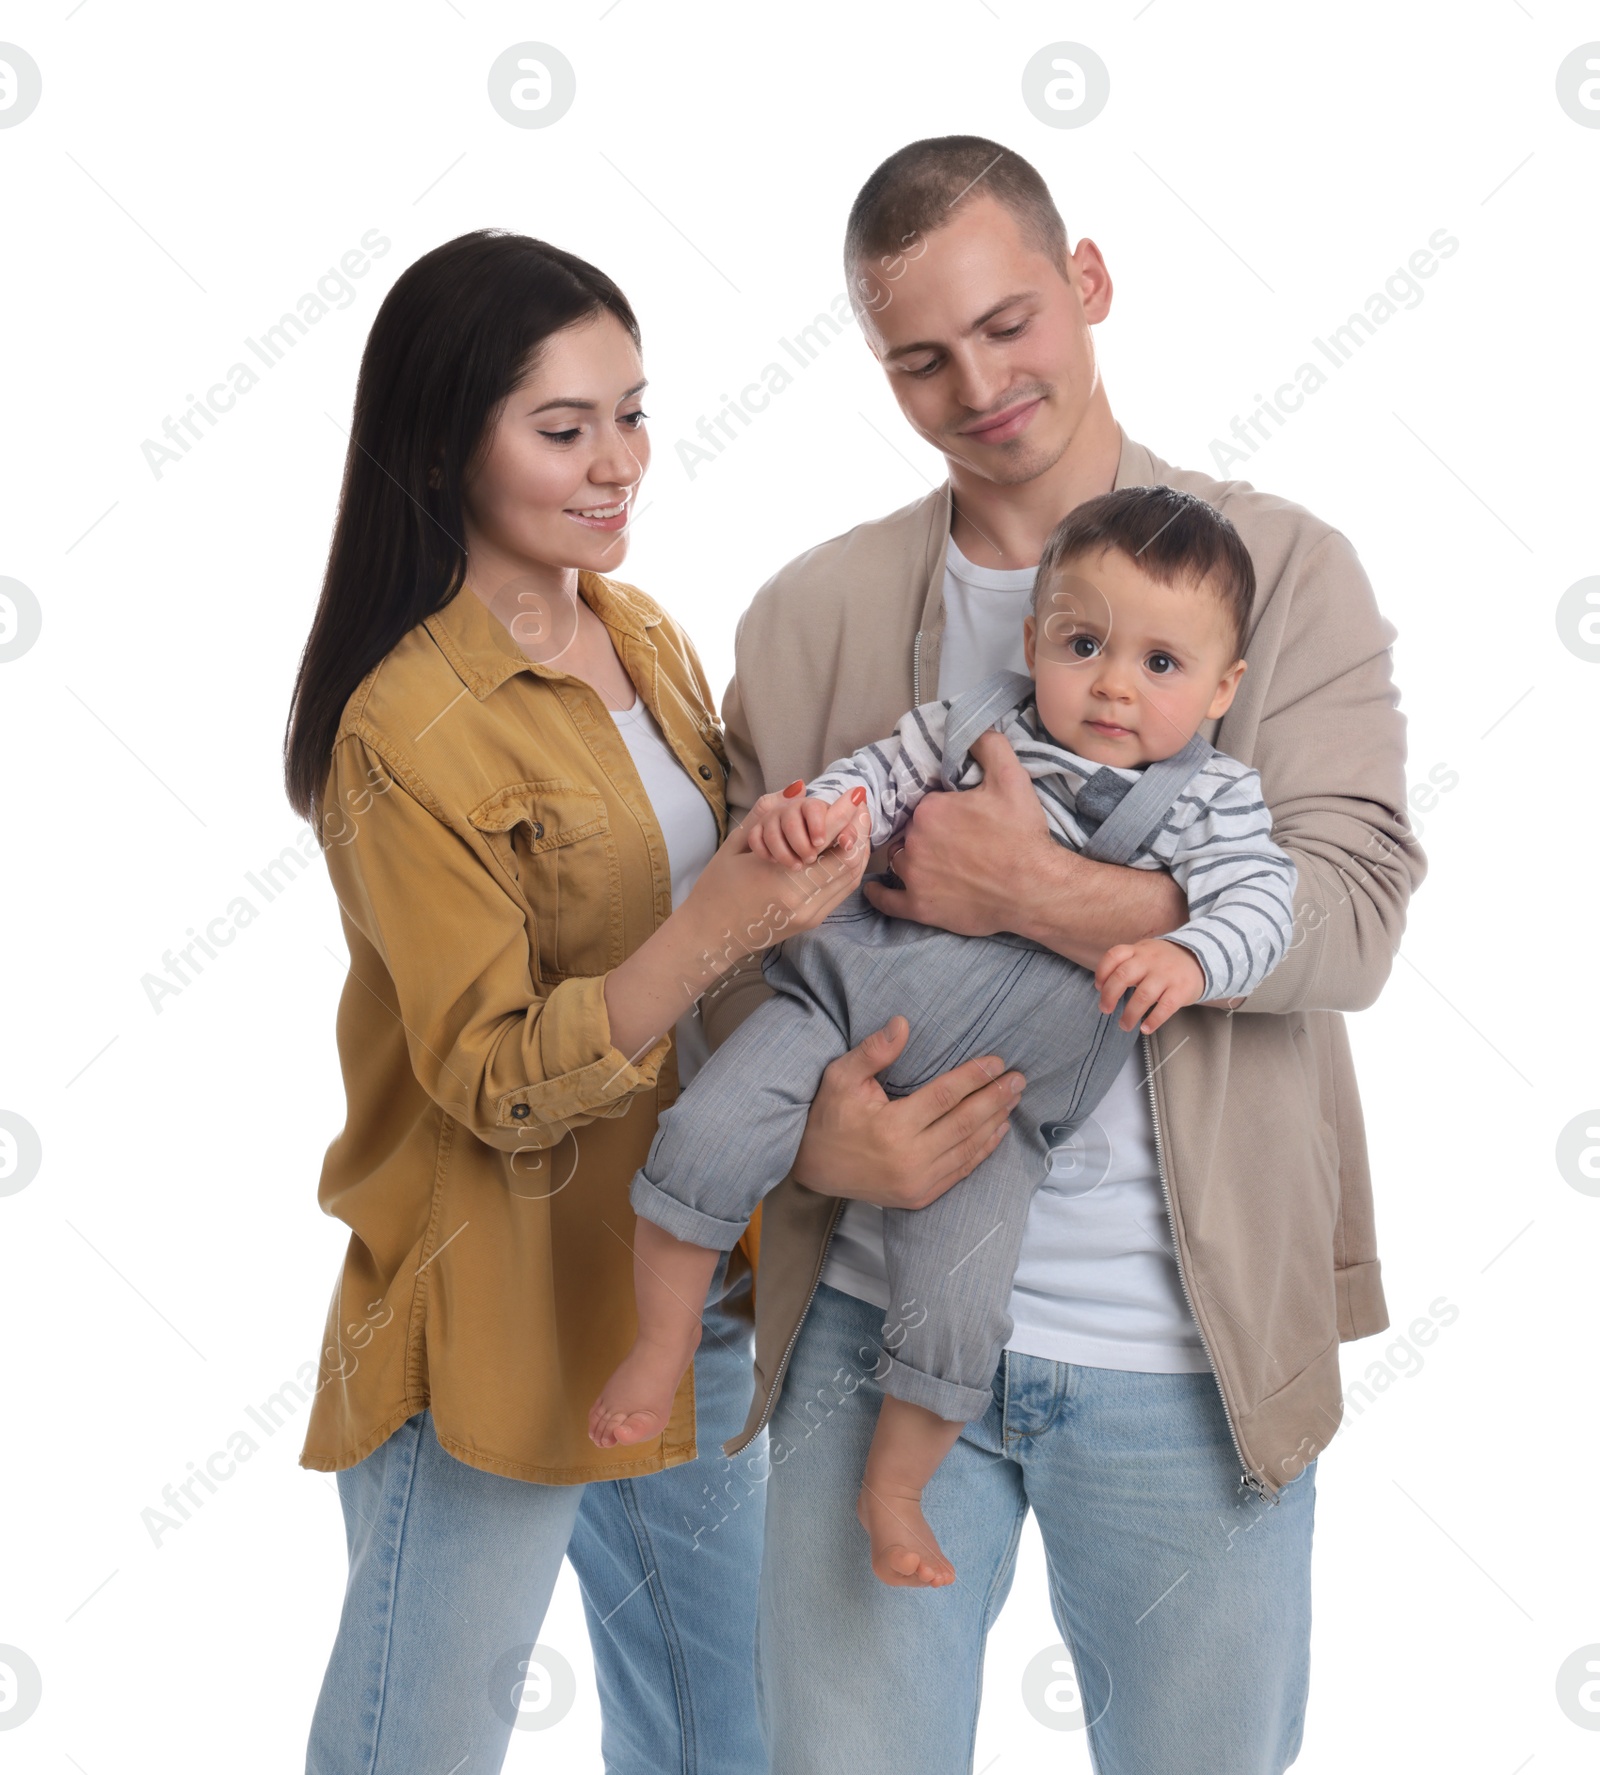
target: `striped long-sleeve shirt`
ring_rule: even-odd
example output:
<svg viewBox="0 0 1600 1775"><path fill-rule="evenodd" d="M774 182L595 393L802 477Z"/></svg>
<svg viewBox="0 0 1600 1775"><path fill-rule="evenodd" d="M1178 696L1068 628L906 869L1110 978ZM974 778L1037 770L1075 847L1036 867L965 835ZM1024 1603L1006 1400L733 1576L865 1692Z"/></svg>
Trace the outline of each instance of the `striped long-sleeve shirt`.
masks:
<svg viewBox="0 0 1600 1775"><path fill-rule="evenodd" d="M1168 870L1188 897L1189 921L1165 936L1193 953L1205 976L1204 999L1244 996L1255 989L1283 956L1291 940L1297 869L1273 839L1271 818L1256 771L1214 749L1174 802L1164 822L1129 860L1129 867ZM928 792L976 787L984 773L970 753L947 764L944 758L949 699L922 704L900 720L892 737L864 746L807 784L807 794L830 802L858 785L866 787L874 848L900 831ZM1058 745L1043 727L1032 694L996 723L1033 779L1053 838L1074 850L1084 850L1089 837L1140 773L1134 769L1093 763Z"/></svg>

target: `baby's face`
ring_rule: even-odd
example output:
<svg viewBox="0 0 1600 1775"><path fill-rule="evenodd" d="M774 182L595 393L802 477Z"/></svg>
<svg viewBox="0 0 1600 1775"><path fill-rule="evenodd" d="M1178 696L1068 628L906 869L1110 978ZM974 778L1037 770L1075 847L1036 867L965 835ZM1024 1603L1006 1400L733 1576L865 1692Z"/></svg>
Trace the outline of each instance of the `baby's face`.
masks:
<svg viewBox="0 0 1600 1775"><path fill-rule="evenodd" d="M1095 763L1134 766L1173 756L1194 735L1202 721L1226 712L1245 666L1236 658L1232 625L1222 601L1209 590L1185 584L1162 586L1119 550L1107 549L1101 555L1073 560L1056 572L1025 625L1025 648L1043 724L1059 744Z"/></svg>

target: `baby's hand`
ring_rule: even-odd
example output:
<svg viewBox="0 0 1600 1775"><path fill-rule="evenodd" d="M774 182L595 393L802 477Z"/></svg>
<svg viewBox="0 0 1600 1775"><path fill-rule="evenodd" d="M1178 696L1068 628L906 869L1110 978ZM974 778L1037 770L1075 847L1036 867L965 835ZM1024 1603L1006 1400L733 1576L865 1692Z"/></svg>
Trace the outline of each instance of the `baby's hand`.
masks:
<svg viewBox="0 0 1600 1775"><path fill-rule="evenodd" d="M745 827L751 852L792 868L804 867L829 848L855 819L866 798L866 790L859 786L832 803L803 795L803 783L798 781L781 793L763 795L751 810Z"/></svg>
<svg viewBox="0 0 1600 1775"><path fill-rule="evenodd" d="M1204 989L1204 973L1192 953L1182 946L1162 939L1147 939L1135 944L1115 946L1104 953L1095 975L1102 1013L1110 1014L1124 993L1131 993L1119 1022L1124 1032L1139 1027L1144 1034L1154 1032L1179 1008L1196 1003Z"/></svg>

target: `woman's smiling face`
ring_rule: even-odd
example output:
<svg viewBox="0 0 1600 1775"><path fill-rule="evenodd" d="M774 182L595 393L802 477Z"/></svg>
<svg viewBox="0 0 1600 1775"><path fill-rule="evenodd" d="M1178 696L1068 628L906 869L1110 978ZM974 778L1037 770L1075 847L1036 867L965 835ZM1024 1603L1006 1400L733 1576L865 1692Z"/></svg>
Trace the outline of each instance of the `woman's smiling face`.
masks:
<svg viewBox="0 0 1600 1775"><path fill-rule="evenodd" d="M605 311L552 334L531 371L514 389L495 418L464 486L468 552L475 573L489 567L491 578L539 567L612 573L625 557L633 502L651 454L640 400L645 382L639 350L624 326Z"/></svg>

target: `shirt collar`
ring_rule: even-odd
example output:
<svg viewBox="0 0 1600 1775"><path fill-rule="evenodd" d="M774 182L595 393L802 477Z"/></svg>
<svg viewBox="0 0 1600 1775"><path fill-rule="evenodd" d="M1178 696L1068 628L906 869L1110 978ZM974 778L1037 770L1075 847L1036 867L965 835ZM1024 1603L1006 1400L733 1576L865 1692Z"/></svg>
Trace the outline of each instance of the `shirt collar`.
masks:
<svg viewBox="0 0 1600 1775"><path fill-rule="evenodd" d="M523 671L545 679L565 677L559 667L529 660L505 627L470 588L463 586L446 605L425 620L425 627L467 687L481 702L510 678ZM654 604L635 589L590 572L579 571L579 593L601 619L615 641L620 636L653 648L647 632L660 621L661 613Z"/></svg>

